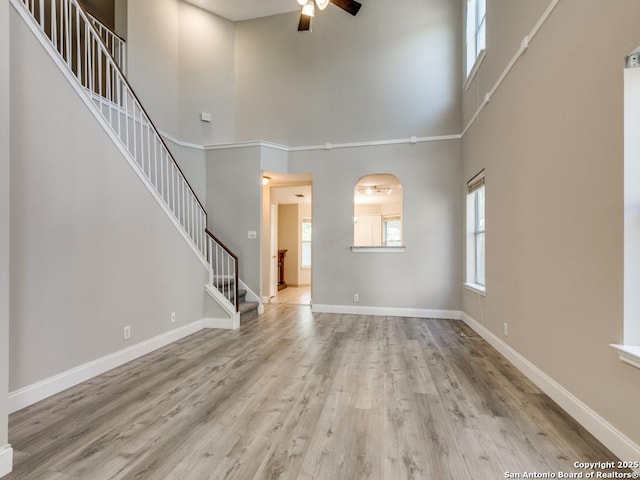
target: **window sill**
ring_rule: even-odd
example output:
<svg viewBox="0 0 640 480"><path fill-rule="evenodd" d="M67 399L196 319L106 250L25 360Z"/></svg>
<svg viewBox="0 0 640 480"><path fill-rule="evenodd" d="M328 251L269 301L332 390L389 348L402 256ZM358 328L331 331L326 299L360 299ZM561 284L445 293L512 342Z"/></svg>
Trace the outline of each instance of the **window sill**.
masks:
<svg viewBox="0 0 640 480"><path fill-rule="evenodd" d="M300 269L303 270L311 270L312 268L312 266L301 266Z"/></svg>
<svg viewBox="0 0 640 480"><path fill-rule="evenodd" d="M390 247L368 246L351 246L352 253L405 253L405 246Z"/></svg>
<svg viewBox="0 0 640 480"><path fill-rule="evenodd" d="M472 283L464 283L464 287L468 290L478 294L482 296L486 296L486 287L478 284Z"/></svg>
<svg viewBox="0 0 640 480"><path fill-rule="evenodd" d="M486 50L482 50L479 54L472 68L463 85L463 91L467 91L470 85L473 81L486 55Z"/></svg>
<svg viewBox="0 0 640 480"><path fill-rule="evenodd" d="M611 344L610 346L616 350L617 350L620 359L624 362L637 368L640 368L640 346L625 345L621 345Z"/></svg>

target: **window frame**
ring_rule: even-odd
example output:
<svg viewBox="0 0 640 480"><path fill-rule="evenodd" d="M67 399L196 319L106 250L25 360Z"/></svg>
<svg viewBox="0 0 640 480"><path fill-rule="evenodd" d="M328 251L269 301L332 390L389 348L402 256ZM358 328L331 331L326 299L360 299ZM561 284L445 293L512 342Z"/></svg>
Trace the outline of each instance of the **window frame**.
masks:
<svg viewBox="0 0 640 480"><path fill-rule="evenodd" d="M487 9L486 0L467 0L466 15L465 46L465 79L466 77L465 88L466 88L476 73L486 51L486 23ZM468 13L472 12L472 18ZM480 16L482 11L484 15Z"/></svg>
<svg viewBox="0 0 640 480"><path fill-rule="evenodd" d="M300 267L303 269L312 269L312 233L313 228L312 219L309 217L303 217L301 221L301 239L300 246L301 250L300 255ZM304 253L305 248L305 244L309 244L309 262L307 265L304 261L305 256ZM310 236L309 240L304 240L305 234L305 226L306 224L310 225L311 230L309 234Z"/></svg>
<svg viewBox="0 0 640 480"><path fill-rule="evenodd" d="M392 215L382 215L382 241L383 247L402 247L402 220L400 214L394 214ZM388 240L388 236L387 225L392 222L398 222L399 239L390 241ZM390 242L395 244L389 244Z"/></svg>
<svg viewBox="0 0 640 480"><path fill-rule="evenodd" d="M472 178L467 184L466 240L466 276L464 285L468 289L481 295L486 295L486 193L483 170L477 175Z"/></svg>

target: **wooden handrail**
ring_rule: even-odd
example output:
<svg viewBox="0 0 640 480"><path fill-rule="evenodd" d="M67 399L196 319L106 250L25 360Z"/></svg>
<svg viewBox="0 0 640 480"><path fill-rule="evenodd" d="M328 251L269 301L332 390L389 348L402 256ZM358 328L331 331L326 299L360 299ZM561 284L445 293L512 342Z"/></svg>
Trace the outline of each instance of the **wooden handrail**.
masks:
<svg viewBox="0 0 640 480"><path fill-rule="evenodd" d="M237 261L238 257L221 241L211 232L207 229L205 229L206 234L209 236L217 243L233 258Z"/></svg>

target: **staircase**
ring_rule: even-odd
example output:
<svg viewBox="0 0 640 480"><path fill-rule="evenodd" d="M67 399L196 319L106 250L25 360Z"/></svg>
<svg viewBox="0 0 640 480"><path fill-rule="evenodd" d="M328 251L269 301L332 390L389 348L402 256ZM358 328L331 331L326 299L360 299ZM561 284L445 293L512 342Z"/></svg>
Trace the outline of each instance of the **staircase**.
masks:
<svg viewBox="0 0 640 480"><path fill-rule="evenodd" d="M132 167L209 272L209 281L204 290L230 315L232 328L239 328L240 320L254 317L261 308L257 295L245 288L238 276L238 257L208 230L207 214L203 205L198 198L128 82L124 72L126 64L126 48L124 40L87 13L76 0L10 0L12 5L31 29L102 125Z"/></svg>

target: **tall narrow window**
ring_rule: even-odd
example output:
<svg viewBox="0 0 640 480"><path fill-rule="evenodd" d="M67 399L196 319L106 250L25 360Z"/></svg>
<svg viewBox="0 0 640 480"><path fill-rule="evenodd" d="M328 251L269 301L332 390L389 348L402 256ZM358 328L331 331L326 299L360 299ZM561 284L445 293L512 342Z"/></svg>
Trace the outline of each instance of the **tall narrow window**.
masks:
<svg viewBox="0 0 640 480"><path fill-rule="evenodd" d="M466 35L466 75L469 76L481 52L485 50L486 44L486 0L467 0Z"/></svg>
<svg viewBox="0 0 640 480"><path fill-rule="evenodd" d="M467 208L467 226L466 285L481 292L485 292L485 193L484 170L468 181Z"/></svg>
<svg viewBox="0 0 640 480"><path fill-rule="evenodd" d="M624 72L624 255L623 281L624 321L622 344L611 345L618 350L620 359L640 369L640 294L640 245L640 137L638 133L640 129L640 46L627 57L627 67Z"/></svg>
<svg viewBox="0 0 640 480"><path fill-rule="evenodd" d="M302 248L301 261L301 267L308 268L312 266L311 259L311 252L312 230L312 224L310 218L303 218L302 221L301 244Z"/></svg>

